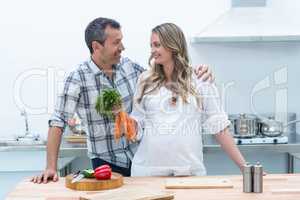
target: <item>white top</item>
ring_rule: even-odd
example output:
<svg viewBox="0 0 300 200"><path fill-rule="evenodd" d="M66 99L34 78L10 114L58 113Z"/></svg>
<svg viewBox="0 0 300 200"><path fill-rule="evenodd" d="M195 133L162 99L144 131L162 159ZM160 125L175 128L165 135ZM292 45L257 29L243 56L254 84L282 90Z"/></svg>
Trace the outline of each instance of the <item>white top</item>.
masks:
<svg viewBox="0 0 300 200"><path fill-rule="evenodd" d="M140 104L135 101L131 115L138 123L139 127L138 134L138 139L140 143L132 162L131 176L160 176L205 175L206 171L203 162L202 131L211 134L217 134L231 124L227 116L220 105L218 92L215 86L209 83L203 82L194 78L194 83L197 90L201 96L201 102L203 109L199 109L195 97L189 95L188 103L183 103L182 98L178 98L176 105L171 105L172 92L163 86L155 92L144 96ZM150 72L145 72L140 76L135 97L140 93L140 80L147 76Z"/></svg>

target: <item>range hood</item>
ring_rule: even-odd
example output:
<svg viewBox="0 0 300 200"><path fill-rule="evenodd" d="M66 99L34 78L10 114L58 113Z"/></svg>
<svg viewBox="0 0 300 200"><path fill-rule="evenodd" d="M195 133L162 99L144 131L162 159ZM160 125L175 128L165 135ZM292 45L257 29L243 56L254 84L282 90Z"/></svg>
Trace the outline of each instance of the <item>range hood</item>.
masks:
<svg viewBox="0 0 300 200"><path fill-rule="evenodd" d="M207 42L235 42L270 41L300 41L300 21L297 16L298 9L291 5L292 1L282 1L282 6L277 2L273 3L272 0L232 0L232 4L230 9L220 16L212 23L205 28L198 34L192 37L192 43ZM255 2L258 3L254 5L248 2Z"/></svg>

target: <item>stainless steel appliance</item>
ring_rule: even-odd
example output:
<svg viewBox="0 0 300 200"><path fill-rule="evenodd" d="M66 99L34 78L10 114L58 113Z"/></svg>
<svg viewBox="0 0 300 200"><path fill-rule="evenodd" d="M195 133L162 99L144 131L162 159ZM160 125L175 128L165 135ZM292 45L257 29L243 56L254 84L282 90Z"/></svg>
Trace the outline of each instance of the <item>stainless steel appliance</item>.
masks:
<svg viewBox="0 0 300 200"><path fill-rule="evenodd" d="M270 137L260 136L256 136L258 137L248 138L234 138L236 144L242 145L243 144L279 144L288 143L288 137L286 136Z"/></svg>
<svg viewBox="0 0 300 200"><path fill-rule="evenodd" d="M269 119L262 119L258 121L259 125L259 129L261 134L268 137L275 137L279 136L283 134L283 123L274 119L270 117Z"/></svg>
<svg viewBox="0 0 300 200"><path fill-rule="evenodd" d="M275 119L283 124L283 135L285 135L289 137L289 135L294 135L296 132L296 125L298 122L297 118L296 113L290 112L286 114L277 114L276 117L274 113L264 113L257 117L261 118L270 119ZM284 118L286 117L287 119Z"/></svg>
<svg viewBox="0 0 300 200"><path fill-rule="evenodd" d="M229 115L229 119L231 122L230 130L234 137L236 144L271 144L284 143L288 143L288 136L296 133L296 123L290 123L296 121L296 113L288 113L287 118L287 122L284 123L280 121L274 119L275 115L271 113L267 113L259 116L251 114L241 114ZM286 123L290 124L286 127Z"/></svg>
<svg viewBox="0 0 300 200"><path fill-rule="evenodd" d="M235 116L233 121L234 123L234 137L241 138L250 138L255 137L258 133L258 120L256 116L254 115L242 113L237 116Z"/></svg>

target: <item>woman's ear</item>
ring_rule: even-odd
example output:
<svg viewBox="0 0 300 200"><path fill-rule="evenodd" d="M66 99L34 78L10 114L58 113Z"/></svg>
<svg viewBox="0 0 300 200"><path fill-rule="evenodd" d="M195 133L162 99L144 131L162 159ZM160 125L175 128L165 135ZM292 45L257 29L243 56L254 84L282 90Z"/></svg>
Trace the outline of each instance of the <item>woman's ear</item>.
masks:
<svg viewBox="0 0 300 200"><path fill-rule="evenodd" d="M179 52L177 51L172 51L172 55L177 56Z"/></svg>

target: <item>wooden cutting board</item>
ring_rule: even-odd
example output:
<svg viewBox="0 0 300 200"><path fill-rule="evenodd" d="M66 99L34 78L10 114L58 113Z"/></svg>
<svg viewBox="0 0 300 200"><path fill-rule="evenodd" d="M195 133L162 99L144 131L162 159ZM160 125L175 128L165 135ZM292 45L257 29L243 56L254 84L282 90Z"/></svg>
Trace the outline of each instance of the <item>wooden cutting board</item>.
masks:
<svg viewBox="0 0 300 200"><path fill-rule="evenodd" d="M67 176L65 179L65 185L66 187L74 190L87 191L105 190L110 189L121 187L123 184L123 177L122 175L118 173L112 172L112 174L111 179L107 180L98 180L94 178L84 178L77 182L73 183L71 183L73 176L72 174Z"/></svg>
<svg viewBox="0 0 300 200"><path fill-rule="evenodd" d="M117 200L170 200L174 199L174 194L169 192L162 191L160 190L137 186L134 188L130 188L132 189L126 188L121 188L112 190L108 190L104 191L94 192L94 194L90 194L93 192L87 192L87 195L82 195L80 196L80 200L98 200L102 199Z"/></svg>
<svg viewBox="0 0 300 200"><path fill-rule="evenodd" d="M177 178L167 179L165 183L165 188L168 189L206 189L225 188L233 188L233 184L229 179L211 178L204 178L200 177L194 178L195 177L192 177L188 178Z"/></svg>
<svg viewBox="0 0 300 200"><path fill-rule="evenodd" d="M70 134L72 135L68 135L64 137L65 140L70 143L86 143L87 137L86 135Z"/></svg>

